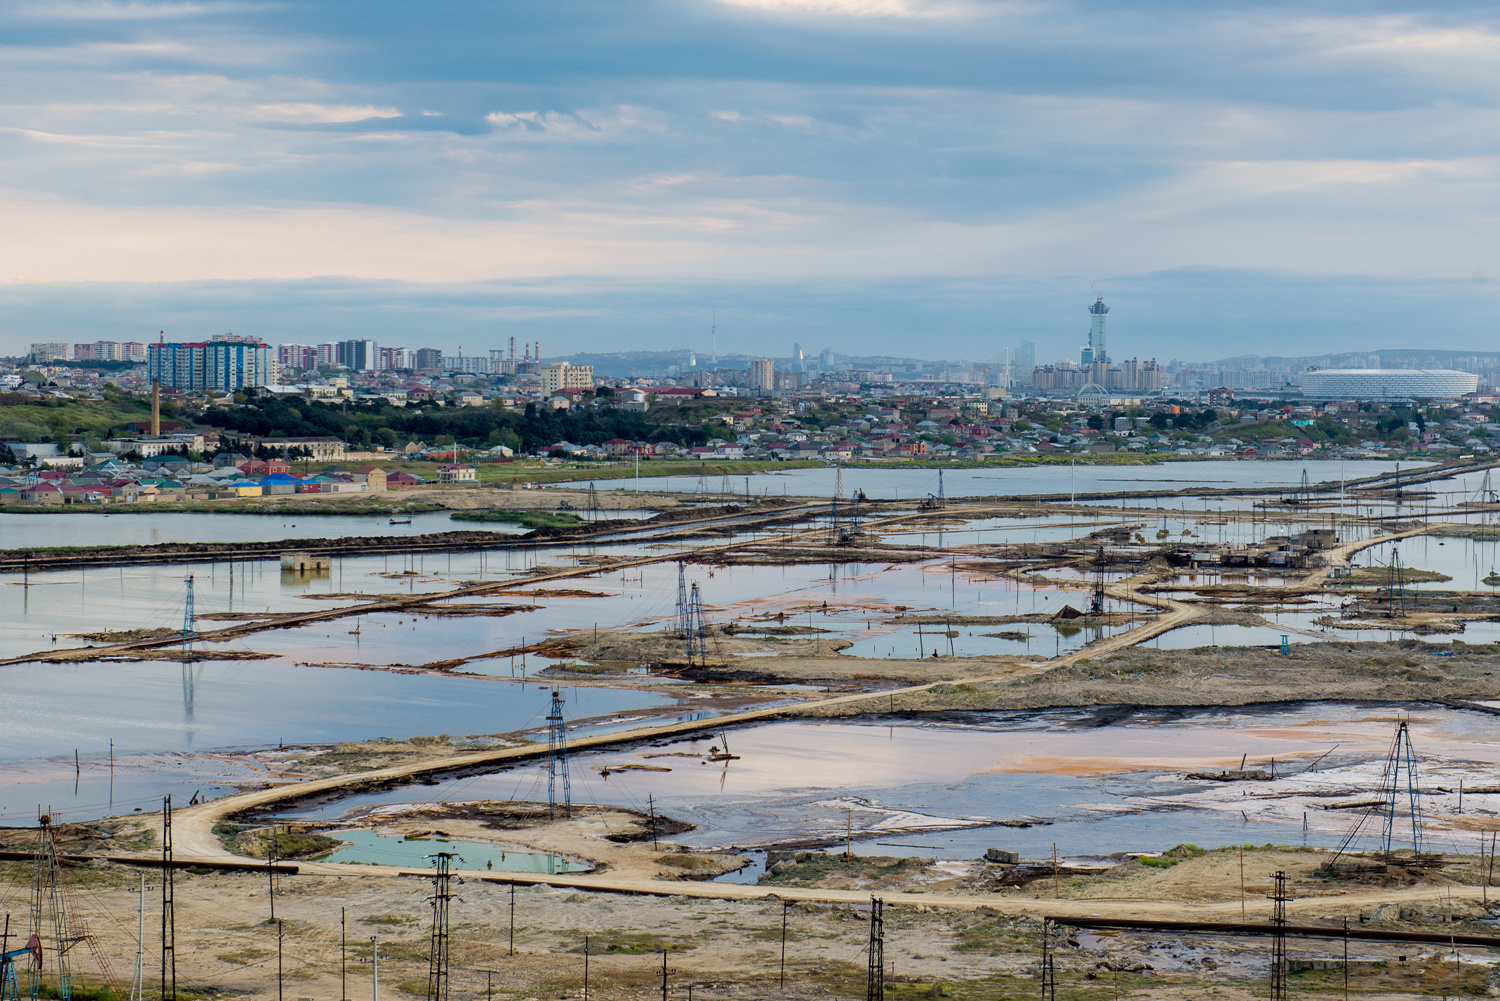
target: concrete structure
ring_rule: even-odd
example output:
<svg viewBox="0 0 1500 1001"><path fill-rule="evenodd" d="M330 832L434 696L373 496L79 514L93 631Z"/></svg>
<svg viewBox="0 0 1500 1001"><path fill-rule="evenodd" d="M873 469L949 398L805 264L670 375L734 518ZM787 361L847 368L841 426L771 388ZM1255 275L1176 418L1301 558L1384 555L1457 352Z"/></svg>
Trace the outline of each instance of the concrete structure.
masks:
<svg viewBox="0 0 1500 1001"><path fill-rule="evenodd" d="M444 464L437 467L438 479L439 484L451 484L469 482L475 482L477 478L477 470L472 466L464 464Z"/></svg>
<svg viewBox="0 0 1500 1001"><path fill-rule="evenodd" d="M540 369L541 391L544 396L552 394L564 389L583 389L592 388L594 384L593 366L572 365L566 362L542 365Z"/></svg>
<svg viewBox="0 0 1500 1001"><path fill-rule="evenodd" d="M262 387L278 382L271 347L255 338L227 334L217 336L206 342L163 342L149 345L147 355L148 377L166 388L197 390L229 390Z"/></svg>
<svg viewBox="0 0 1500 1001"><path fill-rule="evenodd" d="M1454 399L1477 391L1478 375L1451 370L1353 369L1327 369L1304 372L1301 377L1304 396L1310 400L1400 402L1422 399Z"/></svg>
<svg viewBox="0 0 1500 1001"><path fill-rule="evenodd" d="M370 340L349 340L337 342L336 355L336 363L354 371L363 371L377 368L379 363L379 349L375 342Z"/></svg>
<svg viewBox="0 0 1500 1001"><path fill-rule="evenodd" d="M766 392L774 391L776 387L776 374L773 361L769 358L762 358L751 361L749 369L748 385L750 389Z"/></svg>
<svg viewBox="0 0 1500 1001"><path fill-rule="evenodd" d="M328 570L330 566L330 559L326 556L316 556L304 551L284 552L281 557L281 570L291 572L315 572Z"/></svg>

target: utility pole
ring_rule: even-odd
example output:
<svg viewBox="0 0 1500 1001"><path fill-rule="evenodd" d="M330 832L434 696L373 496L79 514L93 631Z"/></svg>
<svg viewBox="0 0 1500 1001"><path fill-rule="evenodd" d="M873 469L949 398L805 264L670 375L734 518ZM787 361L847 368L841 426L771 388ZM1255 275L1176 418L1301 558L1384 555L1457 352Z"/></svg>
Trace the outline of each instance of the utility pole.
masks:
<svg viewBox="0 0 1500 1001"><path fill-rule="evenodd" d="M341 947L340 952L341 960L340 964L341 982L341 1001L349 1001L347 989L347 939L346 908L341 906Z"/></svg>
<svg viewBox="0 0 1500 1001"><path fill-rule="evenodd" d="M378 942L376 936L372 936L370 940L372 949L372 1001L379 1001L378 966Z"/></svg>

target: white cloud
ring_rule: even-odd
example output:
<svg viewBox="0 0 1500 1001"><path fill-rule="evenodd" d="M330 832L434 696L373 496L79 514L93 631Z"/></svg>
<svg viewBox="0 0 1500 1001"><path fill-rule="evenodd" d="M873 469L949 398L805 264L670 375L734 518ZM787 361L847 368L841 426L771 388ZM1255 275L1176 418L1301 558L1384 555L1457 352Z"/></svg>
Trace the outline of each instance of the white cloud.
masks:
<svg viewBox="0 0 1500 1001"><path fill-rule="evenodd" d="M972 10L972 5L949 0L717 0L726 5L775 13L865 18L906 18L954 16Z"/></svg>
<svg viewBox="0 0 1500 1001"><path fill-rule="evenodd" d="M251 110L252 117L259 120L276 121L300 124L331 124L355 122L373 119L389 119L401 117L401 112L395 108L366 105L334 105L310 103L281 103L259 105Z"/></svg>

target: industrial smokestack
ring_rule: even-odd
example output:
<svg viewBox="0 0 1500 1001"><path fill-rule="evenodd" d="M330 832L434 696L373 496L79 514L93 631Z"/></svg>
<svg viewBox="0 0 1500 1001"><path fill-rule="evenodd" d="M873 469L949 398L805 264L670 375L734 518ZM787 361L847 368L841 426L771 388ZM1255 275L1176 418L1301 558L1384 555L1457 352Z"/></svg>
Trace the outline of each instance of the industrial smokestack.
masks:
<svg viewBox="0 0 1500 1001"><path fill-rule="evenodd" d="M151 428L151 436L155 438L160 437L160 406L159 379L153 377L152 385Z"/></svg>

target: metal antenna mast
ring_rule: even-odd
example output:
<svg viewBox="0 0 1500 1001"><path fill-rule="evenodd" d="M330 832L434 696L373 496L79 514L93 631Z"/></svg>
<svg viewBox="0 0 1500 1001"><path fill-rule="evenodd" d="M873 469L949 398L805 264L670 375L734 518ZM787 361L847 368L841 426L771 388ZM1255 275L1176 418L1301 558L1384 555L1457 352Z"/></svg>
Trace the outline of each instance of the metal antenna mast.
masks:
<svg viewBox="0 0 1500 1001"><path fill-rule="evenodd" d="M548 784L549 818L556 819L556 786L559 770L561 771L564 807L567 814L571 818L571 799L565 726L563 715L563 702L559 691L553 691L550 712L548 716Z"/></svg>
<svg viewBox="0 0 1500 1001"><path fill-rule="evenodd" d="M870 937L868 951L867 1001L884 1001L884 972L883 949L884 940L883 921L883 900L872 896L871 901L871 914Z"/></svg>
<svg viewBox="0 0 1500 1001"><path fill-rule="evenodd" d="M451 861L457 857L461 862L465 861L462 857L450 852L440 852L427 857L432 860L436 868L434 876L434 895L430 898L433 913L430 950L429 973L426 998L430 1001L449 1001L449 903L454 898L450 891L451 883Z"/></svg>

